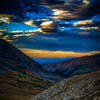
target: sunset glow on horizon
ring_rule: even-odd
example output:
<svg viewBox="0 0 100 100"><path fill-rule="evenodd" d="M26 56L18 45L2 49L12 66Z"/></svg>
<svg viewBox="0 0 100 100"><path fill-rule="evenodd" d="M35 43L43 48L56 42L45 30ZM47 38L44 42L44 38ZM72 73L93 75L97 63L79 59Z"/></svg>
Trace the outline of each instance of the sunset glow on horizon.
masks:
<svg viewBox="0 0 100 100"><path fill-rule="evenodd" d="M65 57L75 57L88 56L100 53L100 51L95 51L85 52L81 52L67 51L54 51L46 50L32 49L20 48L21 51L27 55L33 58L51 58L56 57L54 58Z"/></svg>

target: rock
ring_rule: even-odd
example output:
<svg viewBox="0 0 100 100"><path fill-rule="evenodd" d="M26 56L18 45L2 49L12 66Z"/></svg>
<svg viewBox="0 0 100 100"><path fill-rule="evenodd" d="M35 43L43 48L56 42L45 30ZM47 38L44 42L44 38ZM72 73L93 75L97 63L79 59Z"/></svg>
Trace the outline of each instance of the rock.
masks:
<svg viewBox="0 0 100 100"><path fill-rule="evenodd" d="M82 75L81 75L71 78L67 80L68 79L63 80L55 85L55 86L52 87L40 94L34 97L30 100L100 100L100 71L98 71L93 73Z"/></svg>

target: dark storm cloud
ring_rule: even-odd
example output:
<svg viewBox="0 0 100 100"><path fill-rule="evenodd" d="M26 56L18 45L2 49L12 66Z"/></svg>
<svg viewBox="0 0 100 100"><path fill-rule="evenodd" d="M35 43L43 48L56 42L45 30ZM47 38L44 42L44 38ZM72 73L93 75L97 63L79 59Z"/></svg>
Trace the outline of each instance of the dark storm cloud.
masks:
<svg viewBox="0 0 100 100"><path fill-rule="evenodd" d="M96 36L80 35L68 35L66 32L66 35L62 36L63 33L61 33L61 38L58 34L58 37L56 34L56 36L52 34L50 35L52 36L48 35L44 35L44 34L28 37L21 37L17 40L12 43L19 48L28 48L33 49L48 50L54 50L69 51L83 51L81 52L88 51L93 51L98 50L96 51L100 50L100 45L99 47L100 40L100 36Z"/></svg>
<svg viewBox="0 0 100 100"><path fill-rule="evenodd" d="M68 11L71 15L70 17L74 16L74 18L79 18L90 17L98 13L100 13L100 0L1 0L0 3L0 12L3 13L17 13L15 14L19 13L23 13L21 12L26 9L28 7L32 8L31 10L33 9L35 12L37 8L37 11L39 7L37 6L41 4L44 5L45 5L52 9L60 9ZM83 3L83 1L87 2L89 1L90 3L86 5L87 4ZM66 15L65 17L67 17Z"/></svg>
<svg viewBox="0 0 100 100"><path fill-rule="evenodd" d="M58 0L43 0L44 4L48 5L48 7L50 7L52 9L58 9L66 11L69 11L67 12L71 15L69 16L71 20L72 17L73 18L87 18L99 13L100 13L100 1L98 0L63 0L65 1L61 0L62 1ZM67 16L64 16L66 19L69 19L67 14L65 15ZM62 16L63 17L63 13Z"/></svg>
<svg viewBox="0 0 100 100"><path fill-rule="evenodd" d="M64 4L66 2L59 0L39 0L40 3L44 5L54 5L57 4L55 5L60 4Z"/></svg>

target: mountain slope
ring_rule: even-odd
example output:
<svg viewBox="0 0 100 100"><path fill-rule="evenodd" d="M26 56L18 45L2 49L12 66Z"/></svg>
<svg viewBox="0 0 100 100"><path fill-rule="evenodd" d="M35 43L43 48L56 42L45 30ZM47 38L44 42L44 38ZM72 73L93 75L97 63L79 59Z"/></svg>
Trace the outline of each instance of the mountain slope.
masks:
<svg viewBox="0 0 100 100"><path fill-rule="evenodd" d="M14 61L19 62L15 64L19 64L21 66L20 64L23 63L25 64L23 65L27 66L24 68L27 68L27 71L29 66L30 66L30 69L28 70L30 70L34 69L39 70L39 67L41 69L42 68L41 65L31 59L27 56L21 52L16 48L10 44L5 41L0 39L0 58L3 58L1 60L5 61L6 64L8 60L9 61ZM16 66L19 68L17 65Z"/></svg>
<svg viewBox="0 0 100 100"><path fill-rule="evenodd" d="M42 69L41 65L37 63L27 56L21 52L16 48L10 44L5 41L1 39L0 40L0 100L12 100L8 98L10 97L8 96L15 97L12 99L17 100L23 100L24 97L28 98L28 96L33 96L40 93L44 90L48 88L54 84L54 82L46 80L42 78L42 75L45 75L45 71ZM17 99L16 98L18 96L20 97ZM7 95L6 97L3 95Z"/></svg>
<svg viewBox="0 0 100 100"><path fill-rule="evenodd" d="M96 54L96 55L81 57L72 59L73 60L63 61L56 63L45 64L44 67L44 69L48 72L56 73L56 74L60 75L60 76L65 78L69 77L73 77L71 76L85 73L93 72L99 70L100 70L100 54Z"/></svg>
<svg viewBox="0 0 100 100"><path fill-rule="evenodd" d="M15 47L8 43L3 40L0 40L0 63L2 64L1 69L2 72L9 69L9 70L20 71L28 72L39 76L45 79L49 80L58 81L63 79L64 78L70 77L74 75L85 73L91 72L95 71L100 70L100 54L98 54L90 56L83 57L72 59L73 60L64 61L56 63L47 64L42 66L36 62L34 61L24 54L17 49Z"/></svg>
<svg viewBox="0 0 100 100"><path fill-rule="evenodd" d="M2 64L1 69L3 71L10 69L14 70L21 71L23 70L31 73L37 75L46 79L48 79L57 80L55 79L56 75L54 73L52 76L52 73L49 73L44 70L41 65L36 62L26 55L19 50L18 49L7 42L1 39L0 40L0 64ZM59 79L61 80L60 76Z"/></svg>
<svg viewBox="0 0 100 100"><path fill-rule="evenodd" d="M28 100L31 98L33 98L33 96L39 94L50 87L55 84L55 81L59 81L65 78L71 77L75 75L84 73L93 72L99 70L100 70L100 54L94 55L92 56L82 57L70 60L57 63L50 64L42 66L30 58L13 46L7 42L1 39L0 40L0 99L3 100ZM48 81L51 80L53 81ZM43 100L45 100L44 98Z"/></svg>
<svg viewBox="0 0 100 100"><path fill-rule="evenodd" d="M65 80L67 79L63 80L47 90L40 94L34 97L32 100L100 100L100 71L98 71L93 73L82 75L81 75L71 78L67 80Z"/></svg>

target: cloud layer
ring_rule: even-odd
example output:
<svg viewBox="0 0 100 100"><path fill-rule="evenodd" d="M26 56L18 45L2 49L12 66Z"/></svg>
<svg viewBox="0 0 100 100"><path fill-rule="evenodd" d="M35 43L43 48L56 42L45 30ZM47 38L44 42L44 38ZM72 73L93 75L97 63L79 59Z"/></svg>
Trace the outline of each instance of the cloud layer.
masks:
<svg viewBox="0 0 100 100"><path fill-rule="evenodd" d="M48 57L52 58L56 57L54 58L59 57L76 57L87 56L95 54L100 53L100 51L84 52L80 52L66 51L57 51L43 50L29 49L21 48L20 50L29 56L33 58L50 58Z"/></svg>

